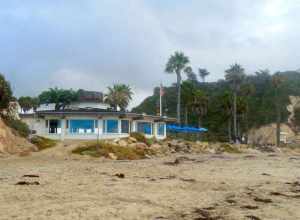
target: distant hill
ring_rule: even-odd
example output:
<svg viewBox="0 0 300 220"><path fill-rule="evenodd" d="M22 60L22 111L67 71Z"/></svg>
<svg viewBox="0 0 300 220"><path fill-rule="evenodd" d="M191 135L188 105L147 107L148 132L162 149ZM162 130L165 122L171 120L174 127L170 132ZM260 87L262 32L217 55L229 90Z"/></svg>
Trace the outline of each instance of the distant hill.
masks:
<svg viewBox="0 0 300 220"><path fill-rule="evenodd" d="M239 115L240 127L241 125L240 132L243 132L248 129L261 126L267 124L276 122L275 100L274 96L275 92L271 82L272 76L270 75L258 75L247 75L247 82L255 87L255 92L248 99L248 105L249 111L247 115L247 120L245 123L244 115ZM224 110L221 106L222 96L225 92L230 90L228 84L223 80L216 82L203 83L197 82L197 87L205 92L209 98L208 113L203 119L203 126L208 128L211 134L215 136L225 137L227 134L227 121ZM289 96L291 95L300 96L300 71L288 71L278 73L285 79L280 90L280 101L282 104L282 121L287 121L288 113L286 106L289 102ZM152 114L157 114L159 107L159 88L155 88L152 96L147 97L140 105L133 109L134 112ZM165 95L163 98L163 104L164 114L174 117L176 116L176 89L175 85L165 88ZM197 126L197 117L192 112L189 118L189 124Z"/></svg>

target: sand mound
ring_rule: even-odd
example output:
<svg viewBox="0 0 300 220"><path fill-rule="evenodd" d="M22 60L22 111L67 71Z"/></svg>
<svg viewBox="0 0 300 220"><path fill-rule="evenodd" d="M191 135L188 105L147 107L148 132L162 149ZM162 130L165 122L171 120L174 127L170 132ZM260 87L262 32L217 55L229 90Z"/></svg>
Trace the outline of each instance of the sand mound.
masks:
<svg viewBox="0 0 300 220"><path fill-rule="evenodd" d="M249 135L249 142L250 144L265 145L275 145L276 143L276 124L274 123L264 126L263 126L257 129L257 128L250 130ZM289 141L292 137L296 136L295 135L292 129L286 124L281 124L281 132Z"/></svg>
<svg viewBox="0 0 300 220"><path fill-rule="evenodd" d="M15 132L4 123L2 119L0 119L0 153L19 154L25 154L29 152L35 151L37 150L36 146L35 146L26 140L26 139L19 136L15 134Z"/></svg>

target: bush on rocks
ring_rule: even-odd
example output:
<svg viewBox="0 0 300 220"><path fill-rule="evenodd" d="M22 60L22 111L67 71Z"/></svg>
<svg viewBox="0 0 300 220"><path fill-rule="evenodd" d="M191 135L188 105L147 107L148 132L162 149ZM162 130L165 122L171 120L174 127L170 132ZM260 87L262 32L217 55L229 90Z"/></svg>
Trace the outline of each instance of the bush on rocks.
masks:
<svg viewBox="0 0 300 220"><path fill-rule="evenodd" d="M33 144L37 146L39 151L53 147L57 144L57 141L43 137L39 136L33 136L30 141Z"/></svg>
<svg viewBox="0 0 300 220"><path fill-rule="evenodd" d="M131 160L144 159L148 157L147 155L153 155L156 153L155 152L142 143L135 143L136 147L122 147L118 145L103 141L98 143L94 142L87 143L85 146L81 146L73 150L72 153L82 155L89 155L95 157L104 157L112 159L123 160Z"/></svg>

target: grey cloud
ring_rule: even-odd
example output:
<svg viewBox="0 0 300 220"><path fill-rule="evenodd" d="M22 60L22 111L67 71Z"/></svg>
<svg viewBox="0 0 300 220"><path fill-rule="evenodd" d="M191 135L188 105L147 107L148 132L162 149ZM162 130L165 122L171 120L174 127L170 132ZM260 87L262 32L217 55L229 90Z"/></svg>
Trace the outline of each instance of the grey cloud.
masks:
<svg viewBox="0 0 300 220"><path fill-rule="evenodd" d="M209 79L214 80L221 78L225 69L233 62L239 62L244 65L249 73L259 68L269 68L274 71L288 69L298 69L300 47L297 42L300 34L297 22L300 18L299 12L299 3L295 1L273 0L234 0L190 1L170 0L163 1L157 0L114 0L60 1L56 0L40 1L29 0L25 2L12 0L1 3L0 14L0 24L1 28L0 43L2 54L0 61L0 71L5 73L11 81L17 95L35 95L40 91L51 86L55 86L101 90L114 83L120 82L130 84L137 93L133 105L152 93L153 87L159 85L161 81L167 84L175 81L175 77L164 73L164 66L170 54L177 50L183 50L191 59L194 68L205 67L212 73Z"/></svg>

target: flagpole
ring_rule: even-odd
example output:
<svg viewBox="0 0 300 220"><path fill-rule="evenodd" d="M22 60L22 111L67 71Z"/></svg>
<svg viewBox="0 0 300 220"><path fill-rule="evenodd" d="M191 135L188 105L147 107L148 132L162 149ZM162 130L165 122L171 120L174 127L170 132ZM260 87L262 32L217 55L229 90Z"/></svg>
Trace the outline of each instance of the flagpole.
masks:
<svg viewBox="0 0 300 220"><path fill-rule="evenodd" d="M160 84L160 117L162 117L162 84Z"/></svg>

